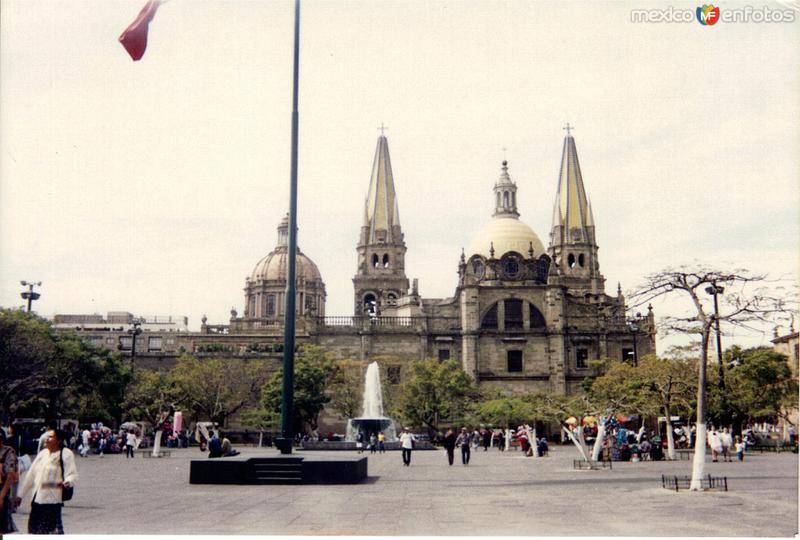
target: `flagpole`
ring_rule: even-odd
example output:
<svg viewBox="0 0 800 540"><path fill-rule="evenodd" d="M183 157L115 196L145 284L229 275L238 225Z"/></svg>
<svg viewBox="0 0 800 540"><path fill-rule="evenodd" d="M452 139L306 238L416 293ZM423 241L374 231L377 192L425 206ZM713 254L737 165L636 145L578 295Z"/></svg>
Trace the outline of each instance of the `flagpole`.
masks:
<svg viewBox="0 0 800 540"><path fill-rule="evenodd" d="M298 134L299 120L298 105L300 0L295 0L294 49L293 82L293 104L291 130L291 158L288 251L287 283L285 293L283 370L281 438L275 442L282 454L292 454L293 431L292 427L295 337L296 299L296 262L297 240L297 182L298 160Z"/></svg>

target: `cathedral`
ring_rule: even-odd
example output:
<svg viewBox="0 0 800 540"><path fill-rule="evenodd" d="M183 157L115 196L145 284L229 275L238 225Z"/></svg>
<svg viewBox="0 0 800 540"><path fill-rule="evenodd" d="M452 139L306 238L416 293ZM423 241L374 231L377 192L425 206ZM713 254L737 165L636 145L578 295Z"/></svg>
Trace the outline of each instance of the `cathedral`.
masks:
<svg viewBox="0 0 800 540"><path fill-rule="evenodd" d="M353 316L325 316L325 285L316 264L297 248L297 341L317 344L341 357L366 360L377 357L453 359L482 386L493 386L513 393L534 392L573 393L584 378L596 374L588 361L603 357L631 360L656 350L653 312L627 319L625 301L619 289L614 297L607 294L599 263L594 218L582 175L574 137L568 133L564 140L548 247L520 217L516 185L504 160L498 178L487 192L495 207L492 214L457 262L458 280L453 295L446 299L427 299L419 296L416 280L410 283L405 270L406 243L403 235L387 137L378 138L356 249L357 265L353 279ZM278 226L278 246L258 263L245 284L245 306L242 318L235 313L226 328L203 326L204 332L221 330L231 335L281 334L287 258L287 219Z"/></svg>
<svg viewBox="0 0 800 540"><path fill-rule="evenodd" d="M644 315L626 316L625 300L618 286L616 296L607 294L599 262L594 218L582 175L574 137L568 132L564 140L547 248L536 233L522 221L517 194L518 187L503 160L497 180L485 187L495 209L458 260L451 261L459 276L452 296L445 299L421 298L416 280L409 281L405 268L406 249L387 138L382 134L378 139L363 211L363 219L356 244L357 262L353 278L353 315L331 316L326 313L326 285L315 262L298 248L296 271L296 341L317 345L343 359L381 359L391 382L401 382L406 362L420 357L455 361L480 385L509 393L575 394L584 378L600 375L589 361L604 357L635 362L641 356L655 352L655 329L652 308ZM259 260L245 280L243 313L233 309L228 324L209 324L204 315L200 332L190 332L180 319L135 320L131 313L113 312L106 321L99 315L56 315L54 327L79 333L96 344L121 351L124 356L135 357L136 365L159 369L171 366L181 354L235 359L256 356L268 358L276 370L280 364L288 257L288 219L278 224L276 248Z"/></svg>

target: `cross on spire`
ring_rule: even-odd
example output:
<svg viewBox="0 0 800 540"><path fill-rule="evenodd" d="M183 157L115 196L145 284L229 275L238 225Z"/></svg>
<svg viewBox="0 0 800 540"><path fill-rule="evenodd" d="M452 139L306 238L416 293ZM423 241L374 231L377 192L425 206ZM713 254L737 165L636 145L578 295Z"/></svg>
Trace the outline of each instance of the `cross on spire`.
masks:
<svg viewBox="0 0 800 540"><path fill-rule="evenodd" d="M389 128L385 126L383 122L382 122L380 127L378 128L381 132L381 136L384 136L384 131Z"/></svg>
<svg viewBox="0 0 800 540"><path fill-rule="evenodd" d="M570 125L568 122L562 129L566 131L567 132L567 136L571 136L570 135L571 130L575 129L574 126L570 126Z"/></svg>
<svg viewBox="0 0 800 540"><path fill-rule="evenodd" d="M507 148L504 146L502 147L503 155L503 160L505 161L507 160L506 151L507 153Z"/></svg>

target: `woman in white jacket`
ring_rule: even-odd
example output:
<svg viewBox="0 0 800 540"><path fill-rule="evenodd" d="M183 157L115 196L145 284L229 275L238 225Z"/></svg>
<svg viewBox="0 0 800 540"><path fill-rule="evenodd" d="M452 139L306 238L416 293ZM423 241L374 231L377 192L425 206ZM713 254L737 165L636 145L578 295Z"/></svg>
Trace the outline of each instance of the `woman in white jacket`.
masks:
<svg viewBox="0 0 800 540"><path fill-rule="evenodd" d="M23 479L18 493L17 506L28 493L33 493L28 528L28 534L63 534L62 513L62 488L74 486L78 476L74 456L71 450L63 447L65 436L63 430L49 430L45 442L45 447L36 457Z"/></svg>

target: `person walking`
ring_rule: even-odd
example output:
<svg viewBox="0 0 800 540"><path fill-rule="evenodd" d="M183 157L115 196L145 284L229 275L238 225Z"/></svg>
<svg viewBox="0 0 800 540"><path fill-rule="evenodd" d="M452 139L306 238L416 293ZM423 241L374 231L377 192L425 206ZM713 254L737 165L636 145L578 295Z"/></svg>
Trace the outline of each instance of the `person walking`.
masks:
<svg viewBox="0 0 800 540"><path fill-rule="evenodd" d="M456 436L454 431L451 427L446 433L443 439L443 446L446 450L448 461L450 466L452 466L454 461L454 452L456 444Z"/></svg>
<svg viewBox="0 0 800 540"><path fill-rule="evenodd" d="M488 451L488 449L491 443L491 432L487 429L482 429L481 434L484 451Z"/></svg>
<svg viewBox="0 0 800 540"><path fill-rule="evenodd" d="M725 462L732 462L731 453L731 447L733 446L733 442L732 435L729 429L726 426L720 434L720 439L722 446L722 455Z"/></svg>
<svg viewBox="0 0 800 540"><path fill-rule="evenodd" d="M470 459L470 447L471 437L465 426L461 428L461 432L456 440L456 445L460 447L461 451L462 460L462 464L466 467L469 463Z"/></svg>
<svg viewBox="0 0 800 540"><path fill-rule="evenodd" d="M126 454L126 458L131 457L129 458L134 458L134 450L136 442L136 437L133 430L129 430L126 435L125 448Z"/></svg>
<svg viewBox="0 0 800 540"><path fill-rule="evenodd" d="M707 436L708 444L711 449L712 455L712 462L718 462L718 455L722 452L723 448L721 438L719 433L713 425Z"/></svg>
<svg viewBox="0 0 800 540"><path fill-rule="evenodd" d="M370 435L369 444L370 452L371 454L375 454L377 450L377 441L378 441L377 437L374 432Z"/></svg>
<svg viewBox="0 0 800 540"><path fill-rule="evenodd" d="M378 435L378 449L379 453L385 453L385 440L386 438L384 432L381 431Z"/></svg>
<svg viewBox="0 0 800 540"><path fill-rule="evenodd" d="M402 450L402 454L403 462L404 466L410 466L411 460L411 454L413 449L414 441L414 436L410 433L407 427L402 430L403 431L400 437L400 441Z"/></svg>
<svg viewBox="0 0 800 540"><path fill-rule="evenodd" d="M33 493L28 524L28 534L64 534L62 519L63 500L62 496L63 488L73 487L78 477L74 455L71 450L63 447L65 435L61 429L49 430L44 449L38 453L22 483L15 504L19 505L21 501L29 492Z"/></svg>
<svg viewBox="0 0 800 540"><path fill-rule="evenodd" d="M363 452L364 434L363 432L359 431L356 436L356 448L358 453L360 454Z"/></svg>
<svg viewBox="0 0 800 540"><path fill-rule="evenodd" d="M12 499L12 487L19 479L18 471L17 455L13 447L5 445L6 435L4 431L0 428L0 535L17 532L18 530L13 520L13 513L15 508L14 499Z"/></svg>

